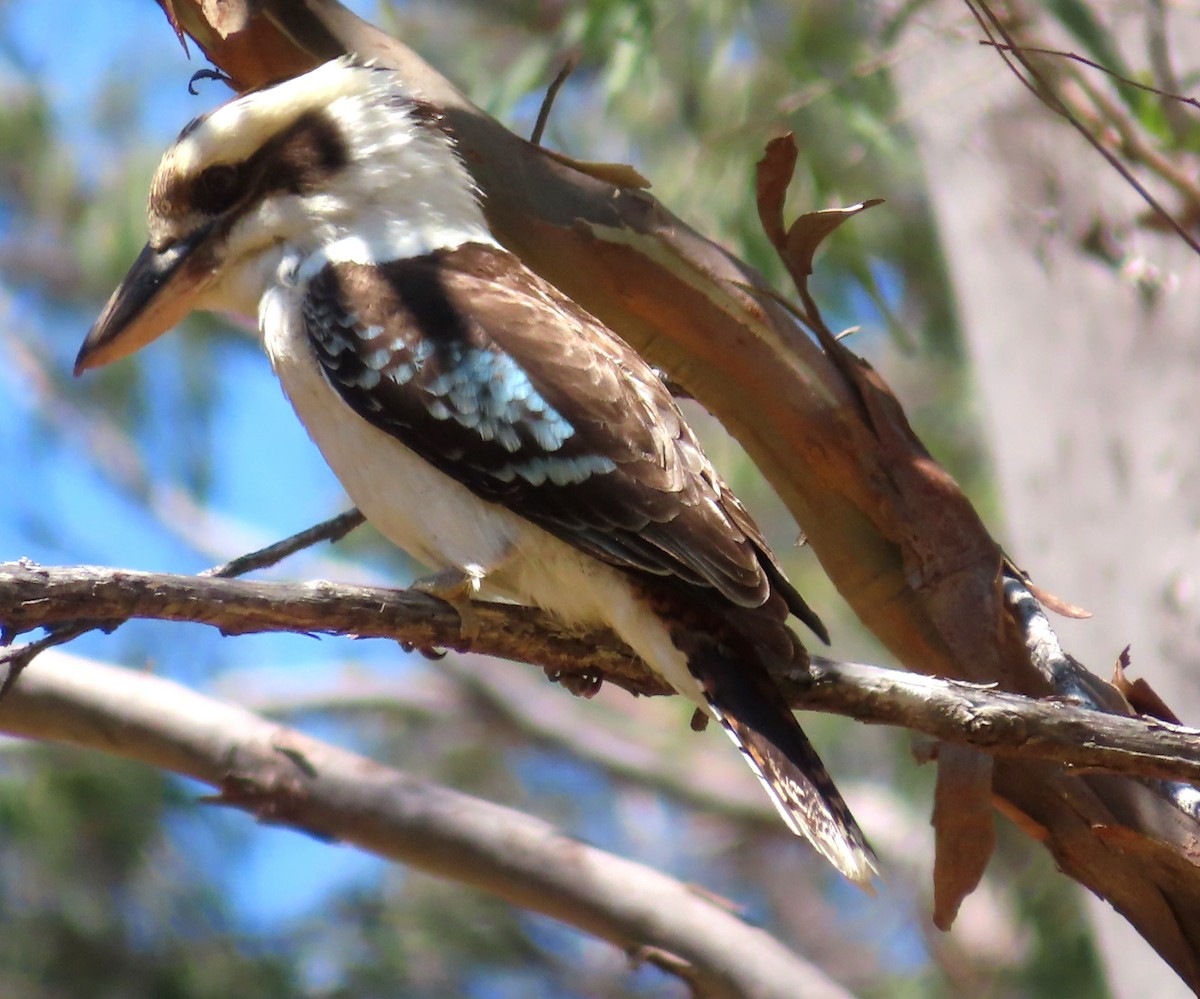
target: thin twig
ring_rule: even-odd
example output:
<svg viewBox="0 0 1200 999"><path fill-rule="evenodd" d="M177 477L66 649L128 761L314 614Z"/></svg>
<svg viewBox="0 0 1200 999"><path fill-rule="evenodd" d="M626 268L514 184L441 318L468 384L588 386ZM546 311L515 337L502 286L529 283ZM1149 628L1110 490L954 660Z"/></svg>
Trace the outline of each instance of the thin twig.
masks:
<svg viewBox="0 0 1200 999"><path fill-rule="evenodd" d="M95 628L95 625L74 623L48 627L46 635L39 639L0 652L0 668L4 668L6 672L3 680L0 684L0 702L8 695L19 676L36 657L47 650L67 643ZM7 644L7 635L0 635L4 640L1 644Z"/></svg>
<svg viewBox="0 0 1200 999"><path fill-rule="evenodd" d="M357 509L351 509L269 546L204 571L199 577L220 578L234 578L256 570L272 566L293 554L323 541L337 542L366 520ZM99 623L93 618L57 622L47 628L48 633L40 639L0 652L0 668L5 669L4 679L0 684L0 701L8 694L22 672L36 656L51 648L65 644L93 630L113 631L128 619L111 618ZM6 623L0 621L0 646L7 645L11 638Z"/></svg>
<svg viewBox="0 0 1200 999"><path fill-rule="evenodd" d="M1001 21L984 0L963 0L972 15L1013 74L1039 101L1066 120L1109 164L1195 253L1200 254L1200 245L1159 201L1103 143L1085 127L1072 110L1055 92L1045 78L1024 56L1021 49ZM1024 77L1009 57L1011 53L1036 85ZM992 29L1004 39L1003 45L997 42Z"/></svg>
<svg viewBox="0 0 1200 999"><path fill-rule="evenodd" d="M560 89L574 70L578 62L578 56L570 55L548 87L540 108L530 139L531 143L540 145L551 111L554 102Z"/></svg>
<svg viewBox="0 0 1200 999"><path fill-rule="evenodd" d="M1101 120L1093 120L1090 124L1099 130L1104 124L1110 126L1119 136L1121 148L1125 155L1148 168L1170 185L1193 205L1200 205L1200 187L1192 175L1149 144L1123 111L1118 103L1100 88L1080 76L1076 81L1079 87L1098 110ZM1074 111L1082 120L1086 115L1077 107Z"/></svg>
<svg viewBox="0 0 1200 999"><path fill-rule="evenodd" d="M1200 110L1200 101L1125 77L1100 63L1073 52L1038 46L1022 45L1013 45L998 42L990 38L979 40L978 44L985 47L991 47L1001 51L1009 51L1015 54L1032 53L1058 57L1077 62L1100 71L1122 84L1151 93L1168 100L1192 106Z"/></svg>
<svg viewBox="0 0 1200 999"><path fill-rule="evenodd" d="M345 512L255 552L244 555L200 573L201 577L235 578L260 569L271 567L291 555L325 541L336 543L357 527L365 523L365 516L356 508Z"/></svg>

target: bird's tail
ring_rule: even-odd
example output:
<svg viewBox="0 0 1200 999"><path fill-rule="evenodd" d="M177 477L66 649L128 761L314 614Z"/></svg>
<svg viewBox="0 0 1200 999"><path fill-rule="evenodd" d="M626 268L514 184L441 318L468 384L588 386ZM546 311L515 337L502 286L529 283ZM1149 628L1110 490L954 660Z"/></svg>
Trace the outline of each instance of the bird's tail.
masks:
<svg viewBox="0 0 1200 999"><path fill-rule="evenodd" d="M876 857L821 760L765 670L745 668L718 643L692 648L688 664L702 689L713 715L738 747L791 831L806 838L842 874L867 887L878 872Z"/></svg>

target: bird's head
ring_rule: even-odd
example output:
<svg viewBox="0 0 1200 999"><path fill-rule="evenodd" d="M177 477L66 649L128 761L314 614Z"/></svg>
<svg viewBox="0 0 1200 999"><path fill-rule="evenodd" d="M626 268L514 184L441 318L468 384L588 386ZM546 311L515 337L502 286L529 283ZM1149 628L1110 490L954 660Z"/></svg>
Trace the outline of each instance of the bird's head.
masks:
<svg viewBox="0 0 1200 999"><path fill-rule="evenodd" d="M215 309L255 316L262 293L286 260L296 265L315 250L339 247L343 259L378 260L417 255L472 239L490 239L473 185L435 111L408 91L394 72L340 58L300 76L241 96L192 121L165 154L152 181L148 206L148 242L86 337L76 361L75 374L122 358L162 335L195 309Z"/></svg>

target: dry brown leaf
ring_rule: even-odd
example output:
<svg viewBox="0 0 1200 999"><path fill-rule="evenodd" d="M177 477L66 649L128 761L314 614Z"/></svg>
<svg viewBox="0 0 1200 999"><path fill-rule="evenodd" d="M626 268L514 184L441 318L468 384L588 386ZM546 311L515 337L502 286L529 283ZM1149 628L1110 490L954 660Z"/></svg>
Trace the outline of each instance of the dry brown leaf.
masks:
<svg viewBox="0 0 1200 999"><path fill-rule="evenodd" d="M813 273L813 261L816 251L824 240L847 220L867 209L883 203L883 199L876 198L867 200L851 206L814 211L799 216L788 230L785 251L793 266L804 273L809 274Z"/></svg>
<svg viewBox="0 0 1200 999"><path fill-rule="evenodd" d="M1034 584L1026 577L1025 582L1026 587L1042 606L1062 617L1074 619L1087 619L1092 617L1092 612L1077 605L1072 604L1060 598L1054 594Z"/></svg>
<svg viewBox="0 0 1200 999"><path fill-rule="evenodd" d="M540 147L546 155L563 164L602 181L621 187L644 189L651 187L651 182L638 172L633 166L626 164L579 160L557 151L544 147Z"/></svg>
<svg viewBox="0 0 1200 999"><path fill-rule="evenodd" d="M866 209L882 203L884 199L870 199L852 206L821 210L802 214L786 230L783 223L783 214L788 186L793 176L799 152L792 132L768 141L763 157L756 166L756 199L759 218L766 234L778 251L792 274L810 275L813 271L813 258L821 243L844 222Z"/></svg>
<svg viewBox="0 0 1200 999"><path fill-rule="evenodd" d="M1063 617L1074 619L1086 619L1092 617L1092 613L1086 609L1068 602L1054 594L1036 585L1026 572L1006 557L1005 564L1022 582L1039 603L1045 608Z"/></svg>
<svg viewBox="0 0 1200 999"><path fill-rule="evenodd" d="M1183 724L1143 677L1130 681L1126 671L1129 665L1129 647L1127 646L1122 652L1115 666L1112 683L1139 715L1149 716L1173 724L1179 725Z"/></svg>
<svg viewBox="0 0 1200 999"><path fill-rule="evenodd" d="M992 805L992 757L970 747L941 744L938 753L938 771L932 822L935 830L934 897L933 923L941 930L949 931L963 900L977 887L995 847L995 832Z"/></svg>
<svg viewBox="0 0 1200 999"><path fill-rule="evenodd" d="M251 17L250 5L242 0L201 0L201 9L207 21L224 39L246 29Z"/></svg>
<svg viewBox="0 0 1200 999"><path fill-rule="evenodd" d="M787 240L787 231L783 223L783 211L786 201L787 188L793 176L798 153L793 133L789 132L768 141L763 157L756 166L756 197L758 214L765 233L776 248L782 252Z"/></svg>

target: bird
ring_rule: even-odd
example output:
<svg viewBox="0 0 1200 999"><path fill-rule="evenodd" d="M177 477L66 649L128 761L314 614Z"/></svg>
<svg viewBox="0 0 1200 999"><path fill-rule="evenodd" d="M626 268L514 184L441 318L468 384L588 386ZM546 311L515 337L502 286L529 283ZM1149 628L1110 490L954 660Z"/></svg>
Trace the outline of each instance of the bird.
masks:
<svg viewBox="0 0 1200 999"><path fill-rule="evenodd" d="M787 622L792 614L827 643L825 627L785 576L759 528L711 463L661 377L631 346L502 246L488 226L483 202L444 115L388 68L349 55L239 96L192 120L166 152L149 186L146 245L84 339L74 374L127 357L199 309L256 317L262 345L293 409L349 496L381 534L431 570L426 584L467 612L472 600L498 598L539 608L568 627L610 627L663 681L722 727L743 754L784 821L848 878L868 886L877 869L874 853L772 677L772 670L808 662L806 649Z"/></svg>

